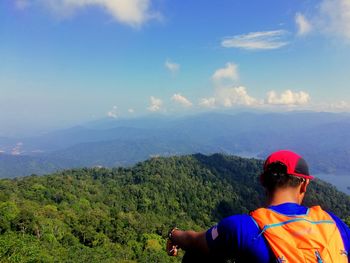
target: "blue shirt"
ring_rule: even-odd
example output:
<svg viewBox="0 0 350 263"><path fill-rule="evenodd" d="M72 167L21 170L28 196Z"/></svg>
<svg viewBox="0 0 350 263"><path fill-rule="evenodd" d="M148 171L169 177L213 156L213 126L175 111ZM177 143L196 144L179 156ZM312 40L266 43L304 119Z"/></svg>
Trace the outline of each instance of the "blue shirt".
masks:
<svg viewBox="0 0 350 263"><path fill-rule="evenodd" d="M239 262L252 262L267 263L276 262L276 259L266 240L263 235L259 235L260 231L257 225L249 215L235 215L223 219L218 225L211 228L206 232L206 237L209 248L214 254L223 255L228 258L233 258ZM294 203L286 203L276 206L270 206L268 208L285 215L303 215L307 213L308 208ZM328 212L335 222L343 239L345 249L349 254L350 246L350 228L336 216L333 214Z"/></svg>

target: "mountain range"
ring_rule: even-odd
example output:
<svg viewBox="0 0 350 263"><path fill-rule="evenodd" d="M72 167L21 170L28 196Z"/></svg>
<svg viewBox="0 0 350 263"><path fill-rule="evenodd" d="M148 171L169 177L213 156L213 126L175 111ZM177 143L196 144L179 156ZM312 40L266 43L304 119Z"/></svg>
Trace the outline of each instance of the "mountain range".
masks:
<svg viewBox="0 0 350 263"><path fill-rule="evenodd" d="M270 152L280 149L290 149L302 154L309 163L313 173L336 173L340 174L349 173L350 169L350 115L345 113L307 112L265 113L254 113L242 112L233 114L223 113L206 113L184 117L173 117L157 116L129 119L103 119L78 126L25 138L0 138L0 177L10 177L34 174L42 174L68 168L101 166L106 167L129 166L154 156L166 156L199 153L208 154L217 152L259 158L265 158Z"/></svg>

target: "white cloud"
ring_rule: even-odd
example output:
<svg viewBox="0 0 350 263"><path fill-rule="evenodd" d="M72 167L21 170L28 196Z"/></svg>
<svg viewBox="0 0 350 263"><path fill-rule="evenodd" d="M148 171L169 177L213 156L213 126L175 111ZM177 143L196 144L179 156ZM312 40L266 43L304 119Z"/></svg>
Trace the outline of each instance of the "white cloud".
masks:
<svg viewBox="0 0 350 263"><path fill-rule="evenodd" d="M300 13L297 13L295 17L295 22L298 28L298 30L297 34L300 36L306 35L311 32L312 28L312 26L311 24L305 16Z"/></svg>
<svg viewBox="0 0 350 263"><path fill-rule="evenodd" d="M320 5L320 10L318 19L320 30L324 32L329 35L334 36L340 37L344 39L350 43L350 0L323 0Z"/></svg>
<svg viewBox="0 0 350 263"><path fill-rule="evenodd" d="M214 96L207 98L201 98L198 104L200 107L207 108L213 108L222 106L228 108L232 107L239 106L255 107L260 105L261 103L259 100L249 95L246 88L242 86L229 86L225 87L221 86L222 87L216 87Z"/></svg>
<svg viewBox="0 0 350 263"><path fill-rule="evenodd" d="M184 107L191 107L193 105L192 102L191 102L185 97L180 94L174 94L171 99L175 102L178 103Z"/></svg>
<svg viewBox="0 0 350 263"><path fill-rule="evenodd" d="M287 45L289 43L283 40L285 36L286 36L288 32L284 30L275 30L273 31L251 32L251 33L229 37L224 39L221 44L223 47L230 48L238 48L250 50L266 50L277 49Z"/></svg>
<svg viewBox="0 0 350 263"><path fill-rule="evenodd" d="M220 69L216 70L212 77L214 81L214 96L200 99L198 105L205 108L226 107L230 108L231 107L241 106L248 107L255 107L253 108L280 105L290 106L297 105L307 105L310 99L310 95L304 91L294 92L290 90L287 90L278 95L275 91L269 91L265 100L253 97L248 92L246 87L233 85L234 81L238 79L238 66L232 63L227 63L225 67ZM230 81L227 84L222 82L226 79Z"/></svg>
<svg viewBox="0 0 350 263"><path fill-rule="evenodd" d="M199 101L199 106L206 108L214 108L216 105L216 99L215 97L211 97L209 98L201 98Z"/></svg>
<svg viewBox="0 0 350 263"><path fill-rule="evenodd" d="M161 99L151 96L150 99L150 105L147 109L150 111L155 112L160 111L162 109L163 103Z"/></svg>
<svg viewBox="0 0 350 263"><path fill-rule="evenodd" d="M134 109L130 108L129 107L128 111L131 115L132 114L136 111Z"/></svg>
<svg viewBox="0 0 350 263"><path fill-rule="evenodd" d="M198 105L202 107L211 108L221 106L228 107L232 107L240 105L249 106L257 105L259 101L250 96L247 92L246 88L242 86L233 86L232 84L239 79L238 67L239 66L231 62L227 62L224 68L217 69L212 76L215 86L215 92L213 97L205 98L201 98ZM225 79L228 82L224 82Z"/></svg>
<svg viewBox="0 0 350 263"><path fill-rule="evenodd" d="M35 0L44 5L57 14L61 16L69 16L73 14L76 10L92 6L101 8L112 16L116 20L122 23L137 27L141 25L150 19L159 17L159 15L151 12L150 9L150 0Z"/></svg>
<svg viewBox="0 0 350 263"><path fill-rule="evenodd" d="M275 107L278 106L310 106L310 95L304 91L294 92L290 90L287 90L279 94L274 91L269 91L266 96L265 100L251 96L248 92L247 88L243 86L230 86L224 87L216 87L215 92L213 97L203 98L200 99L198 104L200 107L207 108L225 107L228 108L240 106L256 108L266 107L271 106ZM331 107L334 109L350 109L350 104L343 102L336 106L332 105Z"/></svg>
<svg viewBox="0 0 350 263"><path fill-rule="evenodd" d="M258 104L258 100L250 96L247 91L245 87L241 86L237 86L239 87L220 87L216 89L216 101L221 104L225 107L231 107L239 105L248 106L253 106Z"/></svg>
<svg viewBox="0 0 350 263"><path fill-rule="evenodd" d="M232 80L239 80L238 67L236 64L229 62L230 63L226 63L226 67L222 68L216 70L212 76L212 79L215 81L220 81L225 79Z"/></svg>
<svg viewBox="0 0 350 263"><path fill-rule="evenodd" d="M337 102L335 103L331 103L328 108L328 110L338 112L350 111L350 103L342 100L342 101Z"/></svg>
<svg viewBox="0 0 350 263"><path fill-rule="evenodd" d="M119 115L117 106L113 106L111 110L107 112L107 116L113 118L118 118Z"/></svg>
<svg viewBox="0 0 350 263"><path fill-rule="evenodd" d="M174 74L179 71L180 67L180 65L176 63L174 63L168 60L167 59L164 65L170 72Z"/></svg>
<svg viewBox="0 0 350 263"><path fill-rule="evenodd" d="M266 102L267 104L278 105L291 105L289 106L296 105L304 105L308 103L310 99L310 95L306 92L302 91L298 92L294 92L290 90L286 90L279 95L274 91L269 91L267 94Z"/></svg>

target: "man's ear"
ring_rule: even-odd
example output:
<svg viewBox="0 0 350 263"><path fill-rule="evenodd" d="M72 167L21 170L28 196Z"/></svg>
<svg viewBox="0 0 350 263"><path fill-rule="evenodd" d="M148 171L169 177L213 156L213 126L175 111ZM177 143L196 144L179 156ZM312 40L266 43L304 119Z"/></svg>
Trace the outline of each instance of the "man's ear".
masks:
<svg viewBox="0 0 350 263"><path fill-rule="evenodd" d="M300 189L300 193L303 194L305 193L310 182L310 180L308 179L304 179L306 180L302 182L301 185Z"/></svg>

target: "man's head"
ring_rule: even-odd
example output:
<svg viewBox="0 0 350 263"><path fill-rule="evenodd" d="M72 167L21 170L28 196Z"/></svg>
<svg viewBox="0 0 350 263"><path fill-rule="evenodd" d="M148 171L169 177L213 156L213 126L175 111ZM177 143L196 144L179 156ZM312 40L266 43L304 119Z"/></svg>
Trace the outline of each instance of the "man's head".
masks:
<svg viewBox="0 0 350 263"><path fill-rule="evenodd" d="M306 162L302 157L295 153L287 150L283 150L272 153L266 160L264 164L264 171L261 176L261 181L262 185L266 188L267 192L271 194L278 190L283 189L298 189L304 182L305 186L302 190L303 194L306 190L306 187L310 179L315 178L309 174L308 166Z"/></svg>

